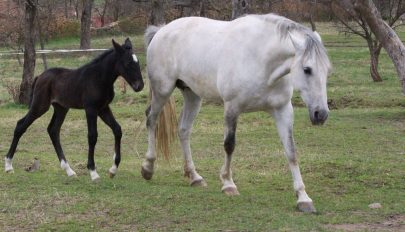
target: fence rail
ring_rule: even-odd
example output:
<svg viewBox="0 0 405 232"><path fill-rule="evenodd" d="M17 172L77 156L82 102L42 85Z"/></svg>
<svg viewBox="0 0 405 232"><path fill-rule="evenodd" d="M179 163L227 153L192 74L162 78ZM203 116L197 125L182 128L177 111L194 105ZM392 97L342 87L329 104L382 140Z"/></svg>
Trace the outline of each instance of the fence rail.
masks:
<svg viewBox="0 0 405 232"><path fill-rule="evenodd" d="M36 54L50 54L63 53L67 53L84 52L88 52L101 51L105 51L109 49L70 49L57 49L55 50L36 50ZM0 56L15 55L22 55L25 53L23 52L11 51L9 52L0 52Z"/></svg>

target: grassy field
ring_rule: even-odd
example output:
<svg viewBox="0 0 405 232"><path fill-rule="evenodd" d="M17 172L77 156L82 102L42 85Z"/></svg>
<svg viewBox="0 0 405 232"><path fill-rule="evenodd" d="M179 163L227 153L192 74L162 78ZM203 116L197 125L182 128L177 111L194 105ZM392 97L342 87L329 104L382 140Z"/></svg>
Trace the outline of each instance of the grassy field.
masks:
<svg viewBox="0 0 405 232"><path fill-rule="evenodd" d="M234 179L242 195L235 197L227 197L220 192L219 170L223 161L223 111L221 106L204 103L193 130L192 145L194 160L200 174L204 176L208 184L208 188L191 188L183 176L181 152L178 145L174 148L172 159L168 162L159 157L154 178L150 181L143 180L140 174L140 166L146 151L147 143L144 114L147 103L147 88L140 93L121 94L117 84L117 97L112 105L113 111L121 125L124 133L122 144L123 159L116 178L109 179L106 172L112 163L113 136L109 129L99 121L99 137L96 149L96 164L102 180L93 184L86 169L87 151L87 132L84 111L70 110L61 132L61 140L68 160L79 178L67 178L61 169L46 130L52 110L35 122L23 137L14 159L15 174L9 175L4 173L0 174L0 231L252 231L346 231L394 231L405 230L405 102L394 68L386 54L382 53L380 69L384 82L374 84L368 74L368 51L361 40L355 37L346 37L321 26L322 34L335 70L329 79L328 94L333 108L327 123L322 127L311 126L306 108L302 107L298 94L294 96L295 112L295 135L304 182L318 210L317 214L304 214L296 211L291 177L273 121L266 113L254 113L242 115L238 123L237 142L233 163ZM0 154L5 155L9 147L16 121L26 113L26 107L13 104L5 87L0 84ZM14 57L0 57L0 81L18 81L22 70ZM48 56L50 66L76 67L91 59L91 55ZM47 48L77 48L78 38L51 41ZM110 47L111 37L93 39L93 47L98 48ZM38 172L29 173L23 170L32 163L34 157L40 158L41 168ZM141 36L130 36L135 41L143 68L145 64ZM378 202L382 204L381 209L370 209L367 205ZM176 91L178 111L182 100ZM37 74L43 69L38 59ZM354 45L342 47L335 44ZM118 37L119 42L126 37ZM5 161L0 161L2 169Z"/></svg>

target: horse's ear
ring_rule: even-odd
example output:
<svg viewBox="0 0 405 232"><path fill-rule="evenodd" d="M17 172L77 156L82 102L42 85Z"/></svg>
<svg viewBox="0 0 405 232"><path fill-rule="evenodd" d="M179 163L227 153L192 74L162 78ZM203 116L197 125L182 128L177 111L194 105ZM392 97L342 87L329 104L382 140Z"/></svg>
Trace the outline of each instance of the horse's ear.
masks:
<svg viewBox="0 0 405 232"><path fill-rule="evenodd" d="M296 50L301 51L305 49L305 39L301 37L297 36L297 34L296 33L292 33L290 32L288 33L292 43Z"/></svg>
<svg viewBox="0 0 405 232"><path fill-rule="evenodd" d="M320 35L317 31L314 31L315 36L319 41L320 42L322 43L322 39Z"/></svg>
<svg viewBox="0 0 405 232"><path fill-rule="evenodd" d="M124 53L124 49L117 43L116 43L114 39L112 39L112 43L115 51L120 54L123 54Z"/></svg>

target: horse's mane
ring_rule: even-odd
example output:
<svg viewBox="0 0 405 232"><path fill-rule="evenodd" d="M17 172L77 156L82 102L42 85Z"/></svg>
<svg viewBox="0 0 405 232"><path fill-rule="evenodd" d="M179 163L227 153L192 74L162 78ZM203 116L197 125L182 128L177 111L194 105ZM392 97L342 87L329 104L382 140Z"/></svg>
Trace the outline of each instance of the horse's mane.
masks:
<svg viewBox="0 0 405 232"><path fill-rule="evenodd" d="M305 49L303 55L303 59L306 59L314 55L319 63L328 71L332 68L325 48L321 41L317 37L309 28L291 20L281 16L274 14L267 14L265 15L255 15L255 17L258 17L267 22L274 24L279 32L280 37L283 39L289 38L289 33L296 32L300 33L304 35L306 39L305 44Z"/></svg>

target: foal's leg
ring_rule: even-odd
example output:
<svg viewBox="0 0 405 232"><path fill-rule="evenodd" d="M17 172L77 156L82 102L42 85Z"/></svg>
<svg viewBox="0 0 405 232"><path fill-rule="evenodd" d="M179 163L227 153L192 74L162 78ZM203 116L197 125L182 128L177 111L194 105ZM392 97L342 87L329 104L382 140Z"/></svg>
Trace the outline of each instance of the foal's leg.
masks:
<svg viewBox="0 0 405 232"><path fill-rule="evenodd" d="M13 173L12 160L16 150L19 141L21 137L26 131L29 126L37 119L45 113L49 108L49 103L42 103L45 101L35 101L35 99L34 98L30 108L30 109L26 116L25 116L17 122L16 129L15 127L12 143L7 154L5 158L5 172L9 173Z"/></svg>
<svg viewBox="0 0 405 232"><path fill-rule="evenodd" d="M237 188L232 178L231 164L232 154L234 150L235 146L235 136L236 132L237 120L239 115L238 111L234 109L231 104L225 102L225 121L224 142L224 146L226 153L225 157L225 161L220 173L220 178L223 184L222 191L227 195L231 196L235 195L239 195Z"/></svg>
<svg viewBox="0 0 405 232"><path fill-rule="evenodd" d="M295 192L298 199L297 202L297 206L300 211L307 212L317 212L313 205L312 199L308 196L305 190L305 186L302 179L297 159L296 154L293 136L293 109L291 103L290 103L285 106L279 109L273 110L273 115L275 119L278 131L280 137L285 150L285 154L288 160L289 166L292 174L294 187Z"/></svg>
<svg viewBox="0 0 405 232"><path fill-rule="evenodd" d="M188 88L185 88L182 92L184 99L184 106L182 111L180 120L178 133L182 148L185 161L184 168L184 172L185 176L189 178L191 186L205 186L207 185L203 178L196 171L192 158L190 146L190 138L193 121L198 113L201 106L201 98Z"/></svg>
<svg viewBox="0 0 405 232"><path fill-rule="evenodd" d="M57 104L53 104L54 109L54 113L52 117L51 121L48 127L48 133L50 137L56 152L59 160L61 164L61 168L66 171L67 175L70 176L75 176L76 174L71 168L67 161L66 160L63 150L60 143L60 130L63 123L65 119L68 109L61 106Z"/></svg>
<svg viewBox="0 0 405 232"><path fill-rule="evenodd" d="M112 166L109 170L109 175L112 179L115 175L116 173L121 160L121 149L120 145L121 145L122 132L121 127L115 119L108 105L106 108L105 108L101 111L99 113L100 118L112 129L115 139L115 153L113 158L114 162Z"/></svg>
<svg viewBox="0 0 405 232"><path fill-rule="evenodd" d="M96 110L92 108L86 108L85 111L86 111L86 115L88 127L88 143L89 147L88 154L88 160L87 167L90 172L91 180L94 181L98 180L100 177L96 171L96 169L94 159L94 153L95 147L97 140L98 135L97 128L97 114L98 116L97 110Z"/></svg>
<svg viewBox="0 0 405 232"><path fill-rule="evenodd" d="M149 180L152 178L154 170L154 163L156 159L156 136L155 131L158 117L163 107L168 100L174 88L174 82L171 89L161 93L156 93L152 90L152 98L150 107L147 111L147 123L146 121L148 132L148 149L146 154L146 158L142 165L141 172L144 179Z"/></svg>

